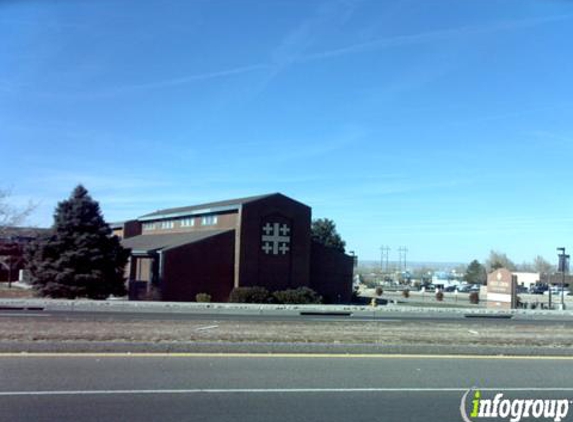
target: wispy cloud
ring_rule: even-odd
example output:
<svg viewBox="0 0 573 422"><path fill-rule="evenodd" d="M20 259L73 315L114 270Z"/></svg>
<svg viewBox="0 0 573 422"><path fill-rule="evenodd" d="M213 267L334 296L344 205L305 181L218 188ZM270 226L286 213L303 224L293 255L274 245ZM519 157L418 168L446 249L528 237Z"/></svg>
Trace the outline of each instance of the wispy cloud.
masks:
<svg viewBox="0 0 573 422"><path fill-rule="evenodd" d="M573 18L573 15L568 15L554 16L526 19L505 21L484 25L465 26L461 27L442 29L414 34L402 35L391 37L379 38L364 42L353 44L339 48L306 55L299 60L304 61L308 61L321 60L346 55L381 49L441 41L482 34L523 29L556 22L569 20Z"/></svg>
<svg viewBox="0 0 573 422"><path fill-rule="evenodd" d="M171 184L149 174L137 174L132 170L101 168L97 171L88 169L75 171L39 168L29 177L23 177L21 182L33 201L37 202L38 206L30 218L30 223L35 225L48 226L53 222L51 218L54 208L58 202L66 199L77 184L81 183L88 189L93 198L99 202L103 210L113 219L119 219L136 216L155 207L157 201L185 199L182 192L163 194L164 190L170 188ZM21 203L25 198L21 194L18 199Z"/></svg>
<svg viewBox="0 0 573 422"><path fill-rule="evenodd" d="M115 191L152 188L165 186L167 183L152 177L145 177L138 175L129 174L129 172L125 171L120 172L116 170L114 175L104 175L87 172L59 171L53 171L45 173L42 178L44 184L58 190L73 189L74 185L80 183L85 185L88 189L99 190ZM41 175L41 172L36 173Z"/></svg>
<svg viewBox="0 0 573 422"><path fill-rule="evenodd" d="M314 15L304 20L284 36L282 40L276 48L271 52L269 65L271 70L259 85L256 93L264 91L267 85L281 73L289 67L294 64L301 61L306 51L319 39L321 34L327 29L333 26L339 26L345 23L350 17L359 3L358 1L346 1L342 0L323 4L315 11Z"/></svg>
<svg viewBox="0 0 573 422"><path fill-rule="evenodd" d="M107 93L115 94L124 92L158 88L170 87L187 84L192 82L225 77L263 70L270 68L268 64L262 63L237 67L218 71L203 73L187 75L139 84L128 85L124 85L113 88L108 91L103 91L100 93L104 95Z"/></svg>
<svg viewBox="0 0 573 422"><path fill-rule="evenodd" d="M451 218L447 219L437 219L422 221L413 221L405 225L396 224L380 225L379 229L387 233L411 233L440 236L449 235L478 235L483 236L487 235L504 233L508 234L515 233L539 233L558 232L563 233L562 227L570 227L573 220L573 218L561 218L555 217L537 218L520 216L510 217L505 217L494 216L481 218L479 222L472 220L455 219Z"/></svg>
<svg viewBox="0 0 573 422"><path fill-rule="evenodd" d="M195 82L234 76L264 70L268 70L271 66L263 63L242 66L210 72L190 74L186 75L170 77L158 80L134 84L123 84L110 87L104 87L100 89L70 93L62 92L37 92L37 95L45 97L67 99L73 99L89 97L90 99L97 98L104 98L156 89L173 87L185 85Z"/></svg>
<svg viewBox="0 0 573 422"><path fill-rule="evenodd" d="M371 51L403 46L437 42L483 34L524 29L572 19L573 14L566 15L504 21L487 24L441 29L414 34L402 35L374 39L367 41L329 50L312 53L307 53L310 48L320 39L320 35L328 28L337 25L341 26L349 20L357 6L359 2L346 2L342 1L328 7L320 7L315 15L302 22L285 36L277 48L271 53L270 60L265 66L268 71L264 78L254 91L255 95L265 90L268 85L279 75L293 65Z"/></svg>
<svg viewBox="0 0 573 422"><path fill-rule="evenodd" d="M43 18L38 17L38 19L22 18L0 18L0 25L13 26L20 28L24 26L32 28L37 28L40 26L44 29L50 30L54 30L59 31L70 28L75 29L83 29L87 28L87 25L81 23L73 22L64 22L57 19L53 19L47 20Z"/></svg>
<svg viewBox="0 0 573 422"><path fill-rule="evenodd" d="M23 87L23 85L16 82L5 79L0 79L0 92L7 94L10 94L15 92Z"/></svg>
<svg viewBox="0 0 573 422"><path fill-rule="evenodd" d="M539 130L531 133L531 134L535 139L536 142L542 142L543 147L546 148L550 146L552 147L567 148L567 150L573 147L573 136L569 135L557 134L553 132L544 130Z"/></svg>
<svg viewBox="0 0 573 422"><path fill-rule="evenodd" d="M269 83L285 70L295 64L381 49L440 41L482 34L523 29L572 19L573 15L552 16L536 18L505 21L482 25L466 26L391 37L379 38L334 49L310 54L306 53L327 29L333 26L340 26L349 20L358 5L359 1L340 1L330 4L324 4L319 7L314 15L305 20L285 35L279 45L271 52L269 61L263 62L210 72L180 76L137 84L117 86L106 90L98 91L97 96L109 96L143 90L177 86L199 81L226 77L259 71L267 71L255 92L259 92L264 90Z"/></svg>
<svg viewBox="0 0 573 422"><path fill-rule="evenodd" d="M365 135L365 131L360 128L348 128L331 135L322 135L314 137L301 137L297 138L285 137L268 138L266 143L260 147L255 144L247 150L242 144L239 151L243 156L242 160L231 163L224 155L217 159L217 165L220 166L220 170L228 172L230 166L239 174L248 174L252 171L259 172L263 169L275 168L281 165L286 165L293 162L302 162L312 159L325 159L332 153L340 153L351 148L358 148ZM291 148L285 146L289 145L296 146Z"/></svg>
<svg viewBox="0 0 573 422"><path fill-rule="evenodd" d="M462 126L468 124L472 124L476 122L484 122L502 120L529 116L538 114L541 112L547 112L573 108L573 102L565 102L561 103L556 103L548 105L543 105L532 107L522 107L518 110L479 116L475 116L467 119L459 120L448 120L445 124L448 126Z"/></svg>
<svg viewBox="0 0 573 422"><path fill-rule="evenodd" d="M110 97L149 90L180 86L208 80L230 77L262 71L262 77L256 88L252 90L253 95L260 93L279 75L293 65L371 51L402 46L437 42L483 34L523 29L573 19L573 14L496 22L488 24L441 29L414 34L401 35L374 39L324 51L308 52L316 44L333 28L343 26L351 17L358 6L360 1L341 0L336 2L322 4L314 14L301 22L284 36L276 48L272 50L268 59L259 62L205 72L177 75L156 80L131 84L124 84L85 91L67 92L63 90L56 92L35 91L35 95L53 98L69 99ZM8 93L22 91L11 81L2 80L0 84L0 92ZM22 23L32 24L31 20ZM70 26L79 26L71 22Z"/></svg>

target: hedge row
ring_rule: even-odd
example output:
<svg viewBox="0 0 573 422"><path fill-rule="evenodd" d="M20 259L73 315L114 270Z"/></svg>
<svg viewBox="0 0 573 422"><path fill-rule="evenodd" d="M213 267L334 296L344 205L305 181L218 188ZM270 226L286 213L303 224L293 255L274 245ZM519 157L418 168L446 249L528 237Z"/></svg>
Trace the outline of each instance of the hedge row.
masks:
<svg viewBox="0 0 573 422"><path fill-rule="evenodd" d="M263 304L267 303L284 304L318 304L322 303L322 297L313 290L307 287L300 287L296 289L288 289L271 293L266 288L257 286L251 287L242 287L234 288L231 293L229 298L229 302L234 303L258 303Z"/></svg>

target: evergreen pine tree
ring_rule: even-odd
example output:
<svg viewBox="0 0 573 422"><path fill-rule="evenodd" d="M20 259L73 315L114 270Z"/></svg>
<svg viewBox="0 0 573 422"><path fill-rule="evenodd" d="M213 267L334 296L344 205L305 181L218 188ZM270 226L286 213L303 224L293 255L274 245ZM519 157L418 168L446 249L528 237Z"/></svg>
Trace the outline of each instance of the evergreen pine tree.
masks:
<svg viewBox="0 0 573 422"><path fill-rule="evenodd" d="M325 246L333 248L341 252L345 252L345 242L338 233L334 221L326 218L322 219L317 219L312 221L311 228L311 239Z"/></svg>
<svg viewBox="0 0 573 422"><path fill-rule="evenodd" d="M485 267L477 260L473 260L468 266L465 273L464 278L468 283L477 284L486 284L487 278L487 272Z"/></svg>
<svg viewBox="0 0 573 422"><path fill-rule="evenodd" d="M124 270L129 254L121 245L117 236L113 236L110 228L104 220L98 203L91 198L87 190L79 184L72 193L69 199L59 203L54 214L54 223L51 234L39 239L31 245L27 252L28 267L33 285L40 295L56 298L71 298L85 297L95 299L104 299L111 295L125 295Z"/></svg>

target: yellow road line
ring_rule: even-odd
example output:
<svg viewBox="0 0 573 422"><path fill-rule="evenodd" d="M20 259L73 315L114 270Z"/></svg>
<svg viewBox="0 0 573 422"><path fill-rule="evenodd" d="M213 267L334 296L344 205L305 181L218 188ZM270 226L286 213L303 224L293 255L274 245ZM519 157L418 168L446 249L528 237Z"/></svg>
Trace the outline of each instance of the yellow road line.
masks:
<svg viewBox="0 0 573 422"><path fill-rule="evenodd" d="M305 353L131 353L127 352L123 353L118 353L114 352L108 353L33 353L21 352L23 353L0 353L0 358L60 358L64 357L83 358L284 358L291 359L295 358L312 359L421 359L433 359L488 360L573 360L573 356L520 356L498 355L441 355L419 354L353 354Z"/></svg>

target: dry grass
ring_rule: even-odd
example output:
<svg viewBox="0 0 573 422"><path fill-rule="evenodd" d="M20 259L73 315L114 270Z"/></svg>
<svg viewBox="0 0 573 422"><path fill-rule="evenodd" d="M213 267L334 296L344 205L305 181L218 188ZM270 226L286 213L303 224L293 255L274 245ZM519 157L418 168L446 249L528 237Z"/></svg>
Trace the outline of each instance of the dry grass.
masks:
<svg viewBox="0 0 573 422"><path fill-rule="evenodd" d="M540 346L573 347L573 327L567 324L545 325L518 325L467 323L442 323L422 324L418 322L367 322L362 324L341 322L246 322L224 321L215 322L197 321L105 321L52 320L48 318L18 318L2 318L0 329L0 341L114 341L169 342L217 341L226 342L278 342L346 344L425 345L453 345L524 346L531 347Z"/></svg>
<svg viewBox="0 0 573 422"><path fill-rule="evenodd" d="M0 298L34 298L35 296L33 290L23 289L12 286L13 287L8 287L8 283L2 282L0 285Z"/></svg>

